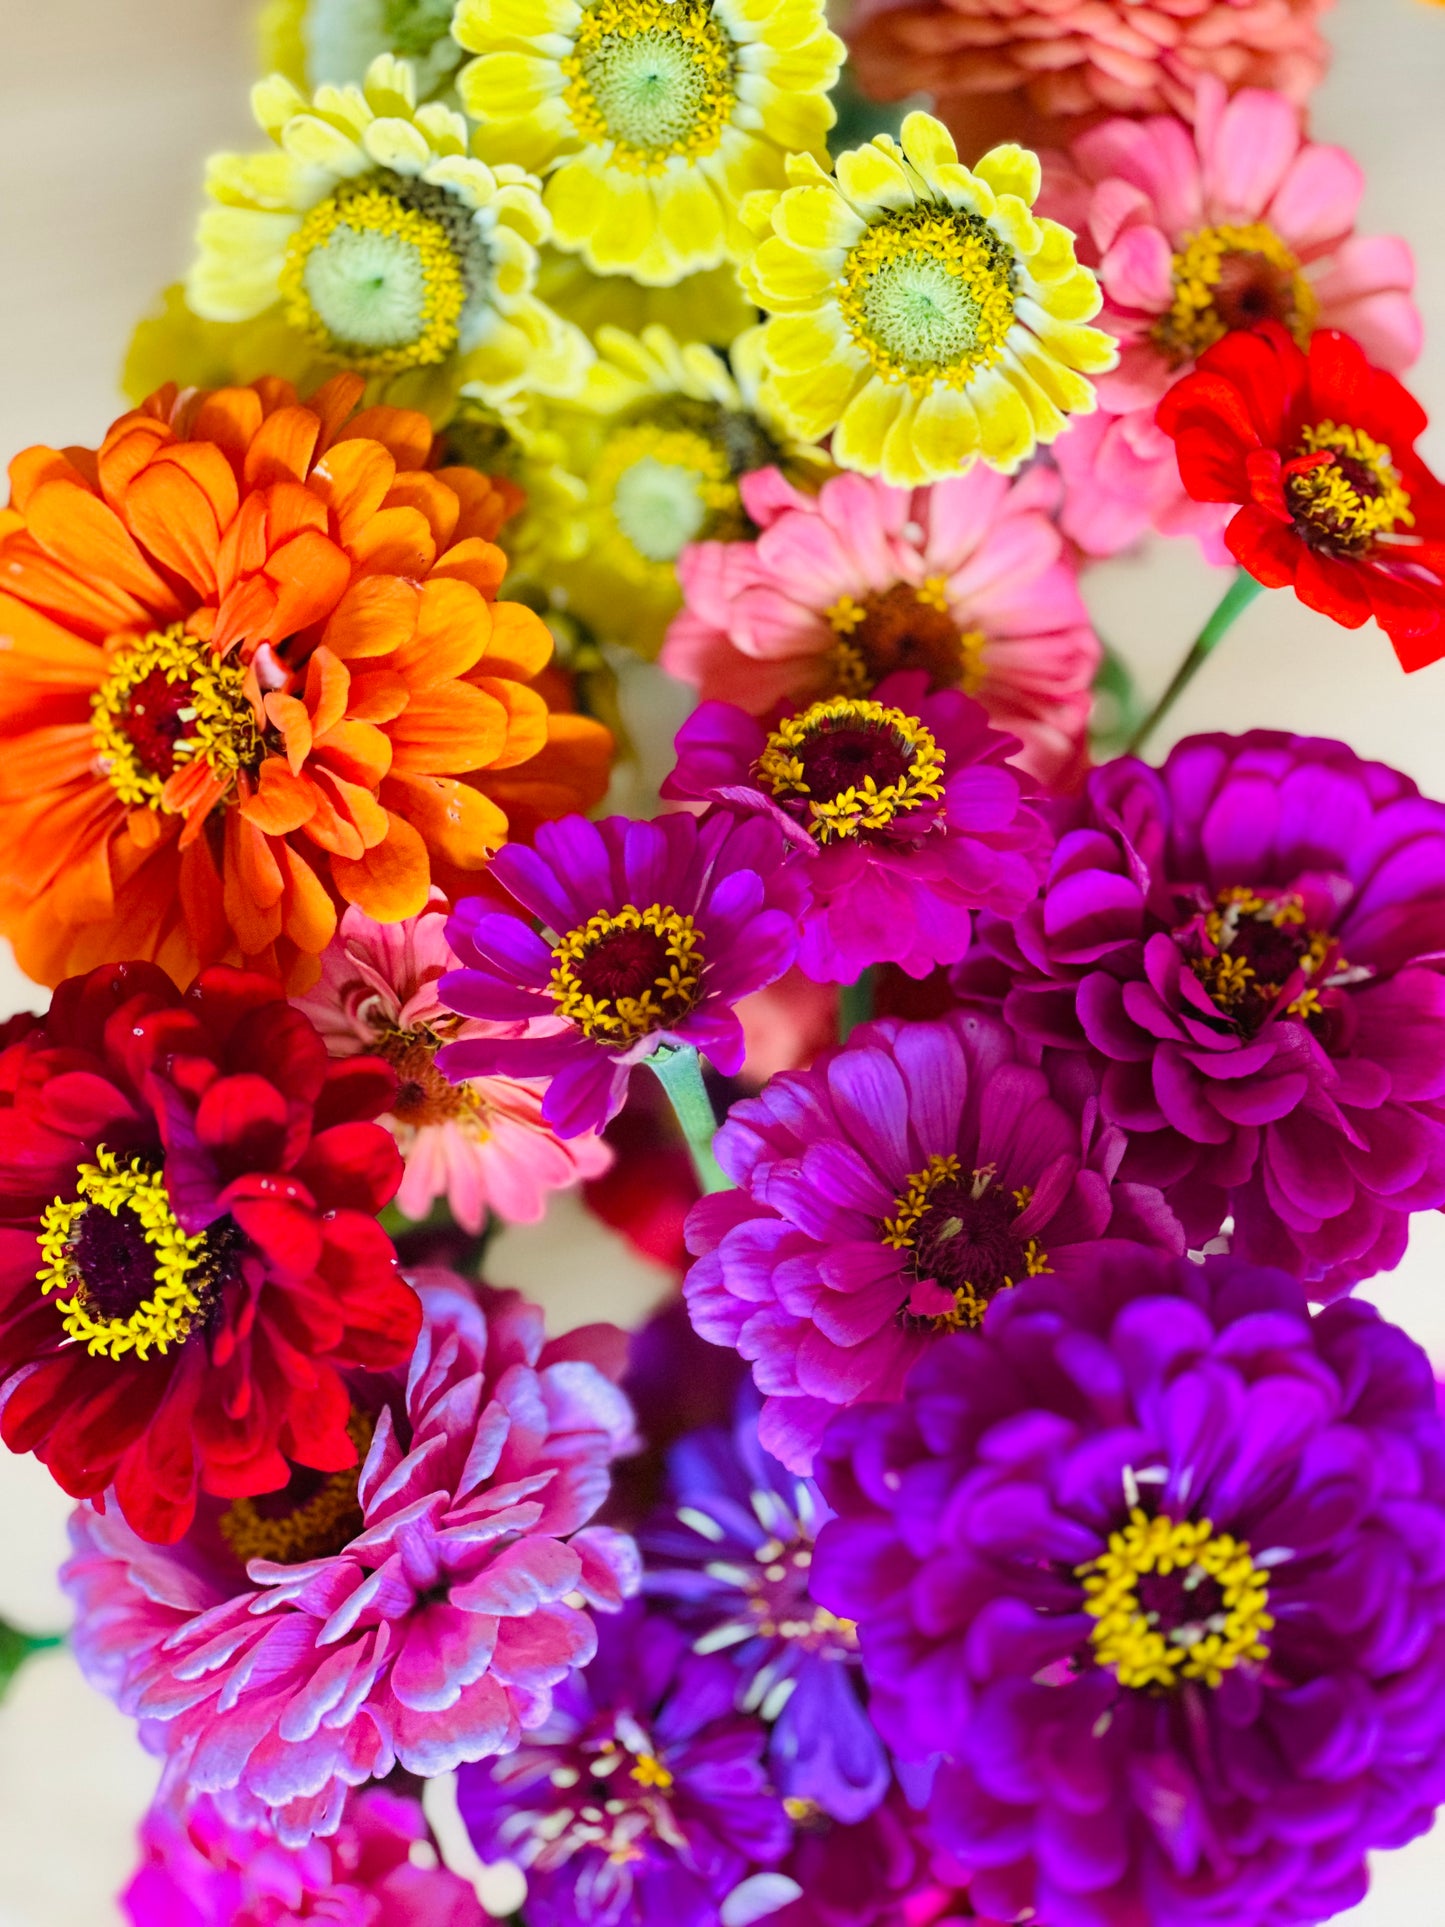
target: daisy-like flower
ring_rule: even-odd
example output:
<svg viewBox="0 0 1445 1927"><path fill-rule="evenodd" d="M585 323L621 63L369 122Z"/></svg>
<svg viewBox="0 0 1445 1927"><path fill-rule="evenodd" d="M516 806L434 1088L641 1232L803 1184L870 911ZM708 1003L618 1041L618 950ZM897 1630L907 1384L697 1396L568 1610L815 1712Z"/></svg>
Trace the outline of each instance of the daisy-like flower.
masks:
<svg viewBox="0 0 1445 1927"><path fill-rule="evenodd" d="M418 97L424 100L446 88L465 55L450 33L455 0L267 0L259 23L264 69L281 74L302 90L323 86L362 85L373 60L386 53L405 59L413 71Z"/></svg>
<svg viewBox="0 0 1445 1927"><path fill-rule="evenodd" d="M662 785L665 797L708 800L726 811L761 814L775 822L802 856L800 878L807 891L797 961L817 982L853 983L871 965L889 961L916 978L963 957L971 941L973 913L986 906L1007 917L1032 900L1047 857L1048 832L1028 798L1031 788L1006 761L1017 742L990 727L982 706L955 689L930 694L922 671L901 671L884 679L869 697L826 698L769 725L731 704L707 701L689 717L676 737L678 764Z"/></svg>
<svg viewBox="0 0 1445 1927"><path fill-rule="evenodd" d="M511 844L491 862L488 882L510 895L514 907L497 910L494 897L458 903L447 934L464 965L441 981L442 1000L460 1015L493 1023L562 1019L523 1037L475 1036L444 1045L436 1062L452 1078L506 1076L549 1079L541 1116L563 1138L597 1130L622 1107L632 1069L659 1051L694 1046L724 1075L736 1075L744 1059L744 1035L735 1007L740 998L778 978L793 960L803 891L778 828L759 817L737 822L721 812L704 821L680 812L644 822L614 817L595 824L576 816L540 828L533 849Z"/></svg>
<svg viewBox="0 0 1445 1927"><path fill-rule="evenodd" d="M830 173L806 154L789 158L787 190L751 196L744 213L760 240L743 269L747 289L770 314L763 349L779 411L796 434L813 440L831 432L834 460L905 487L948 478L978 458L1007 472L1062 431L1069 416L1094 410L1094 389L1087 377L1113 367L1118 353L1110 336L1087 325L1102 303L1095 276L1077 263L1069 230L1030 211L1041 187L1038 158L1013 144L994 149L971 170L959 163L953 139L938 121L916 111L904 119L900 143L886 134L839 155Z"/></svg>
<svg viewBox="0 0 1445 1927"><path fill-rule="evenodd" d="M75 1651L91 1680L140 1721L149 1745L166 1756L170 1782L211 1796L230 1825L268 1825L291 1848L342 1826L350 1789L401 1769L423 1779L510 1749L550 1715L552 1689L596 1649L591 1608L614 1612L638 1581L636 1550L624 1534L587 1523L607 1496L611 1459L633 1443L629 1403L572 1339L546 1346L542 1312L513 1293L481 1293L445 1273L417 1275L428 1314L405 1378L356 1380L351 1421L365 1464L324 1484L300 1475L271 1499L207 1507L183 1544L163 1552L142 1543L114 1513L83 1509L72 1518L73 1556L61 1575L77 1605Z"/></svg>
<svg viewBox="0 0 1445 1927"><path fill-rule="evenodd" d="M279 74L258 84L252 97L257 120L275 146L259 154L219 154L210 163L207 184L213 205L202 217L186 298L203 319L239 323L274 310L322 364L381 377L412 376L409 399L436 412L465 380L497 399L528 388L565 393L580 382L589 354L584 337L535 297L537 247L551 229L535 179L515 165L488 166L469 153L467 121L436 102L417 107L415 77L407 62L383 54L370 65L362 87L322 88L309 100Z"/></svg>
<svg viewBox="0 0 1445 1927"><path fill-rule="evenodd" d="M601 328L610 326L636 337L652 326L661 326L680 343L702 342L723 350L757 321L757 312L740 287L733 263L688 275L673 285L657 288L620 275L602 275L592 272L578 255L565 253L550 245L542 248L537 292L563 317L578 324L594 343Z"/></svg>
<svg viewBox="0 0 1445 1927"><path fill-rule="evenodd" d="M458 1225L476 1235L492 1211L510 1222L535 1222L543 1216L549 1192L601 1175L612 1159L601 1139L587 1134L564 1144L541 1118L544 1084L499 1075L452 1083L435 1066L437 1050L446 1041L488 1036L521 1037L528 1032L523 1023L488 1024L457 1017L439 999L440 978L460 962L446 940L447 905L439 896L419 916L380 926L355 908L348 909L322 961L322 976L314 989L297 1000L337 1058L369 1053L391 1064L398 1079L397 1097L382 1120L395 1136L407 1167L394 1202L405 1217L423 1221L436 1200L444 1198Z"/></svg>
<svg viewBox="0 0 1445 1927"><path fill-rule="evenodd" d="M0 1434L11 1451L34 1452L73 1497L95 1497L113 1485L120 1510L146 1539L175 1540L188 1528L200 1492L239 1498L283 1487L293 1461L323 1476L356 1464L341 1369L394 1367L410 1355L421 1312L374 1217L394 1194L401 1170L394 1143L372 1120L395 1093L391 1071L372 1058L332 1064L317 1033L271 981L218 966L184 998L153 965L112 965L61 985L45 1018L0 1054L0 1251Z"/></svg>
<svg viewBox="0 0 1445 1927"><path fill-rule="evenodd" d="M742 478L742 505L760 533L751 543L695 543L683 551L677 570L686 605L671 623L661 659L664 669L699 688L704 699L722 699L761 716L781 702L800 705L841 695L868 696L893 671L923 669L931 689L958 688L981 701L994 723L1022 739L1021 765L1046 782L1066 783L1083 758L1099 648L1051 512L1061 496L1057 479L1040 465L1012 484L985 468L912 492L853 475L834 477L813 497L794 489L775 468Z"/></svg>
<svg viewBox="0 0 1445 1927"><path fill-rule="evenodd" d="M122 955L155 958L183 985L209 962L250 960L301 988L335 931L338 902L388 921L420 912L434 878L452 888L513 831L596 800L606 780L610 738L595 722L551 712L533 683L551 656L551 637L527 608L494 600L507 560L491 542L507 499L470 468L428 469L433 436L423 415L385 407L354 413L362 381L340 376L303 404L286 384L158 395L113 425L98 452L29 449L11 464L13 507L0 513L0 613L9 646L0 654L0 923L27 974L44 982Z"/></svg>
<svg viewBox="0 0 1445 1927"><path fill-rule="evenodd" d="M786 155L800 151L822 158L835 114L828 96L842 63L843 45L826 27L823 0L460 0L452 32L476 57L457 76L461 100L478 127L478 151L487 159L517 162L546 177L545 198L557 247L577 254L595 271L663 287L736 256L746 239L737 221L737 204L747 192L781 184Z"/></svg>
<svg viewBox="0 0 1445 1927"><path fill-rule="evenodd" d="M761 1443L793 1471L808 1473L829 1418L856 1401L898 1398L913 1363L949 1332L977 1329L995 1300L1029 1277L1049 1272L1067 1279L1101 1236L1130 1237L1182 1252L1182 1229L1155 1188L1119 1180L1124 1133L1101 1124L1093 1081L1057 1052L1040 1069L1003 1023L985 1014L961 1014L923 1025L884 1019L854 1033L848 1047L813 1069L774 1079L760 1096L734 1105L715 1142L718 1160L739 1187L694 1206L687 1231L697 1259L684 1285L691 1321L704 1338L740 1350L765 1394Z"/></svg>
<svg viewBox="0 0 1445 1927"><path fill-rule="evenodd" d="M1106 1240L1084 1276L1036 1279L998 1306L979 1336L951 1340L917 1368L902 1405L866 1407L840 1418L827 1440L820 1480L837 1513L817 1546L813 1589L834 1611L857 1618L873 1713L903 1760L933 1763L926 1824L946 1858L971 1870L970 1896L982 1913L1067 1927L1143 1921L1259 1927L1319 1922L1359 1903L1368 1885L1366 1854L1424 1832L1445 1789L1445 1437L1426 1355L1371 1307L1347 1300L1311 1318L1300 1286L1282 1274L1216 1258L1200 1265Z"/></svg>

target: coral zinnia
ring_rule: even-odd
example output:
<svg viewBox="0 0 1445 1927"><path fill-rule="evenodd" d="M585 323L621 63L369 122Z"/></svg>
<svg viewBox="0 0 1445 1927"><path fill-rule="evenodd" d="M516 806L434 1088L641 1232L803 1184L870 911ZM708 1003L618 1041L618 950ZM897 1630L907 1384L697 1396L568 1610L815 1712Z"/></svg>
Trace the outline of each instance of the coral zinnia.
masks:
<svg viewBox="0 0 1445 1927"><path fill-rule="evenodd" d="M1268 588L1292 587L1303 603L1355 629L1373 616L1387 633L1405 670L1415 670L1445 655L1445 490L1416 454L1414 444L1428 423L1422 408L1392 375L1371 367L1358 343L1332 330L1316 331L1304 354L1281 325L1271 321L1255 332L1229 335L1204 355L1196 372L1169 390L1158 410L1158 426L1175 441L1183 483L1195 500L1243 504L1226 530L1226 544L1239 563Z"/></svg>
<svg viewBox="0 0 1445 1927"><path fill-rule="evenodd" d="M422 910L434 872L449 881L482 865L520 811L521 826L594 800L604 782L609 740L597 724L552 714L531 683L550 657L550 636L528 609L494 600L506 559L492 543L506 500L472 469L427 470L433 436L422 415L380 407L353 414L363 383L338 376L305 405L281 382L181 395L167 388L111 427L99 451L29 449L11 465L14 507L0 513L0 741L0 922L26 972L44 982L123 956L154 958L181 984L210 962L248 960L304 984L335 930L338 900L387 922Z"/></svg>
<svg viewBox="0 0 1445 1927"><path fill-rule="evenodd" d="M372 1119L396 1090L390 1070L372 1058L332 1064L316 1031L269 980L217 966L184 999L154 965L109 966L61 985L44 1020L0 1054L0 1381L4 1381L0 1435L13 1451L34 1451L70 1494L96 1497L112 1484L135 1530L152 1540L175 1540L189 1524L199 1491L235 1498L285 1486L292 1461L327 1474L356 1463L340 1367L388 1368L408 1357L421 1312L375 1219L402 1175L394 1143Z"/></svg>

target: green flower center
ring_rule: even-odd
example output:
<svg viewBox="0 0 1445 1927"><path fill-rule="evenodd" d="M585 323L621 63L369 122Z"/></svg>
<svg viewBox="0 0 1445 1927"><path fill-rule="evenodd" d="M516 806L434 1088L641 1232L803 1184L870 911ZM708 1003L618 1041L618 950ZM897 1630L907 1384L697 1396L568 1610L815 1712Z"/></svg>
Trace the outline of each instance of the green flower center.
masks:
<svg viewBox="0 0 1445 1927"><path fill-rule="evenodd" d="M693 158L715 151L735 104L733 43L714 17L710 0L595 0L579 24L574 52L561 63L569 82L565 100L579 134L594 143L614 143L613 163L629 172L658 173L674 155Z"/></svg>
<svg viewBox="0 0 1445 1927"><path fill-rule="evenodd" d="M710 511L703 495L704 477L693 467L661 461L647 453L620 476L613 494L612 511L624 535L647 559L661 563L674 561L684 546L698 534Z"/></svg>
<svg viewBox="0 0 1445 1927"><path fill-rule="evenodd" d="M591 476L593 501L607 507L614 525L634 554L636 573L644 578L659 570L668 573L684 546L692 540L742 535L745 524L726 436L710 432L717 424L702 425L706 406L669 412L665 420L634 421L614 433ZM700 425L690 425L695 413Z"/></svg>
<svg viewBox="0 0 1445 1927"><path fill-rule="evenodd" d="M998 358L1014 318L1014 255L1005 242L977 215L921 206L889 217L872 226L848 253L838 303L852 334L885 380L906 382L920 392L937 383L961 387Z"/></svg>
<svg viewBox="0 0 1445 1927"><path fill-rule="evenodd" d="M417 60L430 54L436 42L449 34L454 10L453 0L383 0L382 21L388 47L400 56Z"/></svg>

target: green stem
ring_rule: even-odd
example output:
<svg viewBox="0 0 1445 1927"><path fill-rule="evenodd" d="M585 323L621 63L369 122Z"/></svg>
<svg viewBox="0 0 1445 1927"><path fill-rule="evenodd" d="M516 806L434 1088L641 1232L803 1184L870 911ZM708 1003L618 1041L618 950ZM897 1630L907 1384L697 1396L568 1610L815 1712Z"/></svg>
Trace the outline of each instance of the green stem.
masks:
<svg viewBox="0 0 1445 1927"><path fill-rule="evenodd" d="M1164 693L1130 739L1125 754L1137 754L1191 682L1200 668L1237 619L1262 592L1265 586L1245 570L1241 569L1196 638Z"/></svg>
<svg viewBox="0 0 1445 1927"><path fill-rule="evenodd" d="M712 1146L718 1124L703 1078L698 1051L690 1046L658 1049L647 1061L662 1084L687 1143L699 1185L706 1195L730 1189L732 1184L718 1165Z"/></svg>
<svg viewBox="0 0 1445 1927"><path fill-rule="evenodd" d="M0 1698L4 1697L15 1677L30 1657L39 1652L65 1645L65 1635L34 1635L25 1632L0 1618Z"/></svg>
<svg viewBox="0 0 1445 1927"><path fill-rule="evenodd" d="M838 1033L840 1043L846 1043L852 1032L860 1025L873 1019L876 987L876 968L868 967L853 984L844 984L840 989L838 1013Z"/></svg>

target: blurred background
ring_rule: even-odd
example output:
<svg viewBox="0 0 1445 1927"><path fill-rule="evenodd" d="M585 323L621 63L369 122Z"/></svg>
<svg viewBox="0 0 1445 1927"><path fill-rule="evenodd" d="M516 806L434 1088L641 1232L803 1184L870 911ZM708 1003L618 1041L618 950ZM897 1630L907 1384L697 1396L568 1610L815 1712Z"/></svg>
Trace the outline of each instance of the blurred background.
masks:
<svg viewBox="0 0 1445 1927"><path fill-rule="evenodd" d="M117 372L130 328L186 265L204 155L212 148L253 144L246 92L255 67L253 6L244 0L68 0L63 8L0 0L0 458L34 443L95 443L118 409ZM115 1894L131 1872L134 1828L156 1778L127 1721L89 1687L60 1650L35 1659L0 1708L0 1927L116 1927ZM1329 26L1337 51L1334 72L1314 99L1314 136L1348 146L1368 176L1361 230L1404 234L1415 248L1428 342L1411 386L1440 422L1421 445L1438 472L1445 463L1445 10L1418 0L1339 0ZM1357 751L1407 770L1426 790L1445 794L1445 661L1407 681L1379 631L1342 631L1281 595L1258 600L1199 677L1153 749L1197 729L1272 726L1345 737ZM600 1316L634 1324L672 1285L564 1197L541 1229L506 1233L492 1245L488 1276L540 1299L557 1329ZM1161 687L1223 586L1189 544L1159 545L1144 554L1091 569L1083 587L1100 632L1134 671L1146 698ZM38 1465L0 1453L0 1614L33 1632L60 1631L68 1615L54 1572L65 1555L67 1503ZM1378 1864L1374 1893L1341 1927L1436 1927L1445 1917L1445 1827ZM1404 1265L1368 1293L1426 1346L1445 1377L1445 1220L1424 1218ZM0 1017L45 1001L4 956L0 954Z"/></svg>

